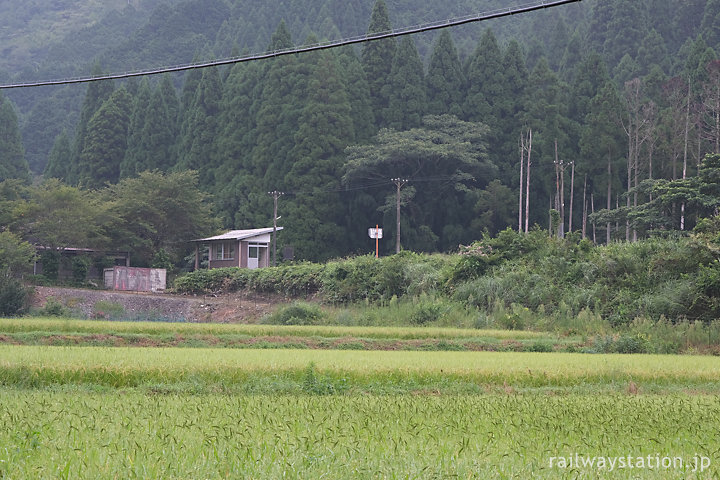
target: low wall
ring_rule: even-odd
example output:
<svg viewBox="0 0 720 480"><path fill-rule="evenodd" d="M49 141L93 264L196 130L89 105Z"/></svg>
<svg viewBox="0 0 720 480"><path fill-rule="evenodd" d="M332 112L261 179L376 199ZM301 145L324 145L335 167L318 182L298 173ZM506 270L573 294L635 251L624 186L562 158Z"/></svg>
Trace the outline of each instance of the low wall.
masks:
<svg viewBox="0 0 720 480"><path fill-rule="evenodd" d="M161 291L166 289L166 269L157 269L134 267L116 266L104 270L104 284L106 288L121 291L129 291L152 292Z"/></svg>

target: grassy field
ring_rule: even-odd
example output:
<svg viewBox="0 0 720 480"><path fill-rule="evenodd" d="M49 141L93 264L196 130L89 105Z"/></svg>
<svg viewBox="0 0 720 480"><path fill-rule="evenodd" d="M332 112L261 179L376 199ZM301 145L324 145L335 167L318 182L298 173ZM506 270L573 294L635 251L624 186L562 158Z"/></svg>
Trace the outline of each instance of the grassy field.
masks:
<svg viewBox="0 0 720 480"><path fill-rule="evenodd" d="M174 391L188 389L198 392L219 391L234 393L302 393L310 382L323 392L410 393L428 391L443 393L481 393L497 389L587 392L623 391L636 388L648 393L663 393L688 390L706 393L720 393L720 358L694 356L557 354L553 353L376 351L306 350L198 349L6 346L0 346L0 385L35 388L56 385L85 385L114 388L170 389Z"/></svg>
<svg viewBox="0 0 720 480"><path fill-rule="evenodd" d="M448 328L333 326L313 326L136 322L118 322L41 318L0 320L0 343L22 345L140 346L151 347L276 348L386 350L535 351L579 351L587 340L579 336L564 336L542 332Z"/></svg>
<svg viewBox="0 0 720 480"><path fill-rule="evenodd" d="M542 395L370 396L157 395L0 390L0 473L9 478L483 478L716 478L720 471L712 464L701 474L688 471L696 455L710 458L717 447L717 425L720 420L720 402L716 397L636 396L582 396L555 397ZM685 468L623 469L573 469L550 466L551 457L572 457L577 453L589 457L679 457L691 464Z"/></svg>
<svg viewBox="0 0 720 480"><path fill-rule="evenodd" d="M720 358L711 356L635 355L597 355L569 353L195 348L157 348L18 345L0 344L0 478L447 478L699 478L720 477ZM0 320L0 335L79 332L102 335L112 331L141 335L199 335L210 331L217 335L302 336L429 339L452 340L464 335L519 341L539 338L528 332L490 332L446 329L303 327L94 322L41 319Z"/></svg>

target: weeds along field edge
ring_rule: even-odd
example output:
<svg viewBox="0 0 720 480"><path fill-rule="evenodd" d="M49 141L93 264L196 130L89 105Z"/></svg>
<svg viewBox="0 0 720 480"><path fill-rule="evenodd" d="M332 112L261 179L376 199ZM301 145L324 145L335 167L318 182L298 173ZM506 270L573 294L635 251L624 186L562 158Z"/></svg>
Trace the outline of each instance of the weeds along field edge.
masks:
<svg viewBox="0 0 720 480"><path fill-rule="evenodd" d="M650 479L718 478L720 463L714 456L720 412L720 399L708 396L544 395L371 396L217 395L162 395L65 392L0 388L0 473L6 478L435 478L624 478ZM685 467L632 469L558 468L557 457L572 458L576 453L585 457L681 458L688 463ZM713 459L704 472L691 473L696 455Z"/></svg>
<svg viewBox="0 0 720 480"><path fill-rule="evenodd" d="M514 339L518 340L544 338L551 334L541 332L509 330L418 327L322 326L239 324L128 322L81 320L34 317L35 318L0 318L0 333L38 332L87 333L109 334L114 333L157 334L194 334L217 335L242 334L253 336L264 336L275 335L305 337L341 337L348 336L370 338L424 339L428 338L443 339L480 338Z"/></svg>
<svg viewBox="0 0 720 480"><path fill-rule="evenodd" d="M657 387L697 388L715 392L720 391L720 358L703 356L637 355L596 355L561 353L373 351L315 350L245 350L174 348L139 349L135 348L4 346L0 346L0 385L42 388L52 385L92 384L115 388L137 387L145 385L177 385L201 391L214 388L232 391L284 391L306 391L310 393L341 393L355 388L386 391L411 391L422 389L477 392L488 386L502 386L506 388L537 388L601 386L623 389L632 383L651 389Z"/></svg>

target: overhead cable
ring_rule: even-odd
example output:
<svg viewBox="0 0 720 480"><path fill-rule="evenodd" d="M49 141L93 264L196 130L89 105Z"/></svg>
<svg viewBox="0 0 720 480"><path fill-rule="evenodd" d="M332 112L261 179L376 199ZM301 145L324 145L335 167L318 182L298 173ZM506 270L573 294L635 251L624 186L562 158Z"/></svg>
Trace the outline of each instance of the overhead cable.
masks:
<svg viewBox="0 0 720 480"><path fill-rule="evenodd" d="M483 13L393 30L375 33L339 40L324 42L286 49L219 60L130 72L93 76L19 83L13 83L0 85L0 89L24 88L31 87L62 85L154 75L235 64L284 56L334 48L424 32L509 16L580 2L582 0L539 0L532 3L499 9Z"/></svg>

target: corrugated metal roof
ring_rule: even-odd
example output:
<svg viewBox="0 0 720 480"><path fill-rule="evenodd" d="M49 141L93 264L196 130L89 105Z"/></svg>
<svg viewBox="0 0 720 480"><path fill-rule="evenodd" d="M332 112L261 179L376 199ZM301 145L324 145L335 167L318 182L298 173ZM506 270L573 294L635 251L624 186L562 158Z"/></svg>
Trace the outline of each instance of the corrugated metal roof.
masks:
<svg viewBox="0 0 720 480"><path fill-rule="evenodd" d="M271 226L270 228L253 229L243 230L233 230L216 236L193 240L195 242L202 242L218 240L240 240L274 232ZM277 231L283 230L283 227L277 227Z"/></svg>

